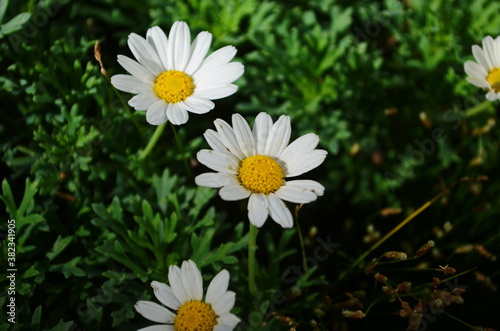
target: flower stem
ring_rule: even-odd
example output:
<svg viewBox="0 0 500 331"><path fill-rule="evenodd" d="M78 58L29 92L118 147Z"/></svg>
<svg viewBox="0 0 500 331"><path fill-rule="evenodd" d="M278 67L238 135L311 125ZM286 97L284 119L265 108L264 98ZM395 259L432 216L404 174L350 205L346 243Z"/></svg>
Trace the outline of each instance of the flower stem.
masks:
<svg viewBox="0 0 500 331"><path fill-rule="evenodd" d="M474 326L469 324L462 320L458 318L453 315L450 314L445 311L443 311L443 314L457 321L458 322L463 324L472 330L484 330L483 328Z"/></svg>
<svg viewBox="0 0 500 331"><path fill-rule="evenodd" d="M149 154L153 148L156 144L159 138L164 130L166 123L162 123L164 124L159 125L156 129L149 141L145 149L140 152L138 159L141 160L145 159Z"/></svg>
<svg viewBox="0 0 500 331"><path fill-rule="evenodd" d="M170 123L177 145L187 173L190 179L191 178L192 180L193 177L191 169L189 166L187 158L186 159L185 154L183 146L179 136L175 127L172 123Z"/></svg>
<svg viewBox="0 0 500 331"><path fill-rule="evenodd" d="M295 209L295 220L297 227L299 238L301 246L302 260L303 267L305 272L307 272L308 268L307 269L306 258L305 249L303 237L299 223L299 219L298 215L299 211L303 204L299 205L297 205Z"/></svg>
<svg viewBox="0 0 500 331"><path fill-rule="evenodd" d="M492 104L493 103L489 100L484 100L484 101L477 105L465 111L465 117L467 118L472 117L479 114L483 111L488 108L488 106Z"/></svg>
<svg viewBox="0 0 500 331"><path fill-rule="evenodd" d="M257 228L252 224L250 224L249 232L248 253L248 281L249 291L252 297L256 297L255 296L257 289L255 281L256 263L256 251L258 247L256 246Z"/></svg>

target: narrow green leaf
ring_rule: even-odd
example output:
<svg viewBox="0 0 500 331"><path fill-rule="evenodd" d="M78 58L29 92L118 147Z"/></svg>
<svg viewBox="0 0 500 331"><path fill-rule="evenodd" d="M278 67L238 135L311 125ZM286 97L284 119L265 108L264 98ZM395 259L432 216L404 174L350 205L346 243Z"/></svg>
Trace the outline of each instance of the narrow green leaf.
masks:
<svg viewBox="0 0 500 331"><path fill-rule="evenodd" d="M24 12L19 14L11 20L8 22L0 26L0 32L2 35L6 35L14 32L20 30L25 23L30 19L31 15L31 13Z"/></svg>
<svg viewBox="0 0 500 331"><path fill-rule="evenodd" d="M0 197L5 204L7 208L8 213L11 218L16 219L17 217L17 210L16 206L10 186L7 180L5 178L2 182L2 187L3 195L1 196Z"/></svg>
<svg viewBox="0 0 500 331"><path fill-rule="evenodd" d="M68 246L71 241L73 237L74 236L70 236L63 238L60 237L62 236L58 236L55 243L54 244L51 252L47 253L47 255L46 255L51 262L54 258L55 258Z"/></svg>
<svg viewBox="0 0 500 331"><path fill-rule="evenodd" d="M37 331L40 329L41 316L42 312L42 307L40 304L35 310L32 317L31 326L35 328L31 328L32 330Z"/></svg>
<svg viewBox="0 0 500 331"><path fill-rule="evenodd" d="M2 22L7 8L8 6L8 0L0 0L0 23Z"/></svg>

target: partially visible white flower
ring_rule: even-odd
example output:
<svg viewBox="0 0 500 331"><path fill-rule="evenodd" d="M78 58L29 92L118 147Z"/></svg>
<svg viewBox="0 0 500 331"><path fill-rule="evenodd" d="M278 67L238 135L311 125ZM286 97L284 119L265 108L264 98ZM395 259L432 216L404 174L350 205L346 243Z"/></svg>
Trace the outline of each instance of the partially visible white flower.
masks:
<svg viewBox="0 0 500 331"><path fill-rule="evenodd" d="M237 86L231 83L243 74L244 68L242 64L237 62L230 62L236 54L236 49L232 46L226 46L214 52L205 58L211 43L212 35L206 31L199 33L191 45L189 26L184 22L177 21L173 24L168 38L161 28L154 26L147 31L146 39L134 33L129 35L128 42L130 49L138 62L122 55L118 55L118 61L131 75L114 75L111 79L112 84L118 89L125 92L137 94L127 102L137 110L146 111L146 119L150 124L159 125L168 121L177 125L186 123L189 117L188 112L199 114L207 113L214 108L214 104L211 100L227 97L237 91Z"/></svg>
<svg viewBox="0 0 500 331"><path fill-rule="evenodd" d="M236 316L230 313L235 303L235 293L227 290L229 282L229 274L227 270L222 270L214 277L209 285L204 302L203 299L203 287L201 274L193 260L183 261L181 268L170 265L168 277L171 286L153 280L151 284L157 299L170 310L154 302L146 301L138 301L135 305L135 309L144 317L150 320L161 324L143 328L137 331L179 331L226 331L233 330L240 321Z"/></svg>
<svg viewBox="0 0 500 331"><path fill-rule="evenodd" d="M293 219L290 211L282 200L300 204L314 201L319 196L323 195L324 187L316 181L308 180L299 180L285 181L285 177L296 177L319 166L324 160L327 154L325 150L315 149L319 142L318 134L310 133L305 135L288 144L291 133L290 117L283 115L274 124L270 116L262 112L257 117L252 131L241 115L235 113L232 117L232 127L226 122L220 119L214 121L216 131L208 130L203 134L212 150L202 150L196 154L199 162L216 171L215 173L205 173L195 177L196 185L217 188L221 188L219 194L223 200L238 200L249 198L248 207L248 216L251 223L257 227L261 227L269 216L284 228L289 228L293 226Z"/></svg>
<svg viewBox="0 0 500 331"><path fill-rule="evenodd" d="M476 86L487 90L486 98L491 101L500 99L500 35L495 40L490 36L488 36L483 39L482 43L483 47L476 45L472 45L472 52L477 62L471 61L467 61L464 66L465 71L468 76L467 81Z"/></svg>

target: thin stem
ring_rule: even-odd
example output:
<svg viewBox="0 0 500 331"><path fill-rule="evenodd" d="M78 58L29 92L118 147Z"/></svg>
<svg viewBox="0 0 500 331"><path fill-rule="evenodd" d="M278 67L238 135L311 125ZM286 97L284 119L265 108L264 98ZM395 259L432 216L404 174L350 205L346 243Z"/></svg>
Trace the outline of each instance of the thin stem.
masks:
<svg viewBox="0 0 500 331"><path fill-rule="evenodd" d="M256 269L256 251L258 247L256 246L257 229L254 225L250 224L249 232L248 253L248 281L249 291L252 297L255 297L257 290L255 279Z"/></svg>
<svg viewBox="0 0 500 331"><path fill-rule="evenodd" d="M183 146L179 136L175 127L172 123L170 123L174 136L175 139L185 167L186 169L187 175L188 173L189 178L193 178L192 172L190 167L189 166L187 158L186 159L185 154Z"/></svg>
<svg viewBox="0 0 500 331"><path fill-rule="evenodd" d="M112 83L110 78L106 70L102 61L100 50L100 45L98 41L97 40L94 46L94 56L95 58L98 62L100 67L100 71L101 73L106 79L110 85L115 94L118 98L122 104L129 115L132 122L141 135L142 135L142 131L129 107L129 105L125 102L120 93L115 87Z"/></svg>
<svg viewBox="0 0 500 331"><path fill-rule="evenodd" d="M447 193L459 183L463 182L472 181L482 181L487 180L487 177L481 176L482 177L473 178L465 177L461 178L449 186L445 188L438 194L430 200L425 203L401 222L388 233L380 239L366 251L360 256L355 261L351 266L349 270L345 272L340 275L339 280L343 279L346 276L347 272L355 267L368 255L403 227L407 224L418 215L438 200Z"/></svg>
<svg viewBox="0 0 500 331"><path fill-rule="evenodd" d="M445 315L465 325L471 329L474 330L483 330L483 328L479 328L475 326L471 325L460 319L450 314L445 311L443 311L444 315Z"/></svg>
<svg viewBox="0 0 500 331"><path fill-rule="evenodd" d="M483 110L487 109L488 106L492 104L493 103L489 100L486 100L481 103L465 111L465 117L467 118L472 117L476 115L481 113Z"/></svg>
<svg viewBox="0 0 500 331"><path fill-rule="evenodd" d="M149 154L157 142L165 128L166 124L167 123L162 123L164 124L158 125L156 129L149 141L145 149L140 152L138 159L141 160L145 159Z"/></svg>
<svg viewBox="0 0 500 331"><path fill-rule="evenodd" d="M303 237L299 223L299 216L298 216L300 208L301 208L303 204L296 206L294 216L295 214L295 220L297 227L300 243L301 246L302 260L303 267L305 272L307 272L308 268L307 267L306 260L305 247Z"/></svg>

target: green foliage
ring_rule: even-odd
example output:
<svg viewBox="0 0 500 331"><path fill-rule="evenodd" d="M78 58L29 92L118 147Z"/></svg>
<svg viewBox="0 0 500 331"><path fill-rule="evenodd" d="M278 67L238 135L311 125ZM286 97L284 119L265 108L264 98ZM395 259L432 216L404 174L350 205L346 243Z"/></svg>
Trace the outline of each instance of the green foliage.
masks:
<svg viewBox="0 0 500 331"><path fill-rule="evenodd" d="M260 0L120 1L0 0L0 95L2 106L0 129L3 217L0 223L2 268L8 263L9 241L7 220L15 220L16 266L16 325L7 321L8 315L0 314L0 330L135 330L152 324L136 313L133 305L139 300L156 300L149 284L154 280L168 283L168 267L192 258L203 273L205 289L215 274L225 268L232 274L229 289L237 293L233 313L241 317L240 330L300 330L365 329L406 329L410 321L400 317L401 300L427 310L436 293L448 297L453 290L447 283L466 288L463 305L453 304L442 313L423 316L429 330L465 327L446 313L475 326L492 327L498 324L494 302L500 274L494 258L500 254L500 183L498 174L500 135L496 125L499 103L483 104L485 93L465 81L464 62L473 59L471 47L487 35L499 36L500 3L485 0L265 1ZM248 294L248 220L245 202L223 202L215 190L196 186L192 175L207 171L196 160L196 153L207 146L202 136L216 118L229 119L233 112L242 113L251 123L260 110L271 114L275 120L284 113L292 118L292 140L310 131L320 135L320 147L329 152L326 162L303 178L318 180L326 188L325 195L297 211L304 239L306 263L304 267L297 228L284 230L269 219L257 235L257 294ZM125 73L116 61L117 54L132 56L126 42L131 32L143 35L155 24L167 31L176 19L188 22L192 38L202 30L213 33L212 51L229 44L238 48L237 60L245 65L245 73L236 83L239 89L235 95L219 101L209 114L195 115L174 134L168 126L146 159L139 157L156 129L147 123L143 112L134 112L125 102L132 96L115 92L94 57L94 42L100 41L102 60L108 76ZM453 188L395 234L355 264L362 253L431 198L454 183ZM367 312L364 322L344 318L343 309ZM431 239L437 246L423 257L414 257L418 248ZM386 251L403 251L410 257L404 261L387 260ZM412 282L414 291L386 294L404 281ZM456 275L445 275L439 265L455 267ZM388 277L386 285L373 280L376 272ZM1 273L4 294L8 288L7 274ZM10 296L1 295L0 304L5 308ZM487 175L484 181L458 181ZM435 276L442 283L434 288Z"/></svg>

